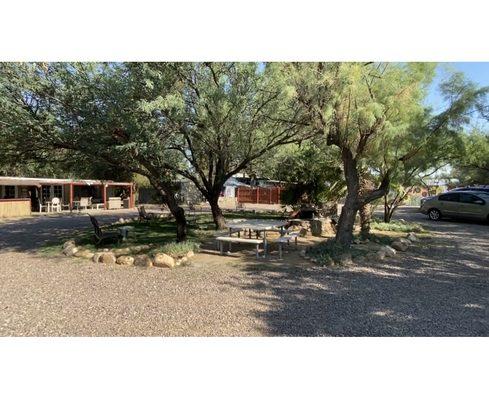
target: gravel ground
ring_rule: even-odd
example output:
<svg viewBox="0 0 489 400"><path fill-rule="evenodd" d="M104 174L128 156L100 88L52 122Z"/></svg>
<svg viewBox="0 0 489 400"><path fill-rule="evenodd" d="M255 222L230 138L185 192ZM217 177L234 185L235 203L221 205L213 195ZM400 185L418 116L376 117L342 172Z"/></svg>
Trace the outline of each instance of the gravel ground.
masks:
<svg viewBox="0 0 489 400"><path fill-rule="evenodd" d="M87 216L42 217L0 223L0 336L208 336L212 335L237 336L283 335L328 336L485 336L489 334L489 226L485 224L445 221L433 223L406 207L397 216L422 223L434 231L434 238L383 265L354 267L346 269L324 269L306 264L294 251L286 255L286 261L257 262L250 254L240 258L201 254L195 257L192 266L169 270L103 266L72 258L42 256L36 253L38 246L58 236L69 236L72 231L90 226ZM99 217L104 222L114 221L123 214L116 212Z"/></svg>

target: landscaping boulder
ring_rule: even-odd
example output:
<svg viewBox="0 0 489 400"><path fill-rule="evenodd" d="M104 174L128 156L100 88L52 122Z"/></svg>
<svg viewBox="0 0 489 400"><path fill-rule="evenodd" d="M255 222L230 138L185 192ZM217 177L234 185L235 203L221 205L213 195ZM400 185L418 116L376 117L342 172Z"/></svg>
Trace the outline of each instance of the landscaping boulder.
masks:
<svg viewBox="0 0 489 400"><path fill-rule="evenodd" d="M156 253L154 257L154 265L157 267L169 268L173 268L175 265L175 260L170 256L164 253Z"/></svg>
<svg viewBox="0 0 489 400"><path fill-rule="evenodd" d="M97 252L93 255L92 260L95 263L101 262L99 261L101 254L102 256L102 252Z"/></svg>
<svg viewBox="0 0 489 400"><path fill-rule="evenodd" d="M412 232L407 235L407 240L409 240L411 242L418 242L419 240L419 239L416 235L416 234Z"/></svg>
<svg viewBox="0 0 489 400"><path fill-rule="evenodd" d="M74 240L69 240L65 242L64 241L62 248L65 249L68 247L73 246L77 245L76 244Z"/></svg>
<svg viewBox="0 0 489 400"><path fill-rule="evenodd" d="M72 246L67 246L67 247L63 249L63 254L67 256L73 256L78 252L78 248L74 245L70 245Z"/></svg>
<svg viewBox="0 0 489 400"><path fill-rule="evenodd" d="M81 249L75 253L74 256L77 257L89 259L93 258L94 255L95 254L87 249Z"/></svg>
<svg viewBox="0 0 489 400"><path fill-rule="evenodd" d="M131 249L129 248L118 248L113 250L114 255L119 256L125 255L129 255L131 253Z"/></svg>
<svg viewBox="0 0 489 400"><path fill-rule="evenodd" d="M118 219L118 223L124 223L127 221L123 218L121 217Z"/></svg>
<svg viewBox="0 0 489 400"><path fill-rule="evenodd" d="M140 255L138 255L134 257L134 265L140 267L152 267L153 265L153 263L151 259L148 255L144 254Z"/></svg>
<svg viewBox="0 0 489 400"><path fill-rule="evenodd" d="M389 246L386 245L381 247L380 251L384 252L387 257L394 257L396 254L396 250L393 248Z"/></svg>
<svg viewBox="0 0 489 400"><path fill-rule="evenodd" d="M395 240L390 246L396 250L403 252L407 250L409 246L406 242L399 240Z"/></svg>
<svg viewBox="0 0 489 400"><path fill-rule="evenodd" d="M376 254L375 252L375 256L374 258L379 261L381 261L385 259L386 255L386 254L383 250L379 250L379 252L378 250Z"/></svg>
<svg viewBox="0 0 489 400"><path fill-rule="evenodd" d="M326 236L330 236L335 235L335 228L332 219L329 217L325 217L327 218L320 218L320 219L322 223L322 234Z"/></svg>
<svg viewBox="0 0 489 400"><path fill-rule="evenodd" d="M185 264L189 261L187 257L185 256L181 258L176 260L175 262L175 266L179 266L183 264Z"/></svg>
<svg viewBox="0 0 489 400"><path fill-rule="evenodd" d="M194 254L195 256L194 251L190 250L186 253L186 257L185 255L186 258L190 258L194 256Z"/></svg>
<svg viewBox="0 0 489 400"><path fill-rule="evenodd" d="M114 254L111 252L102 252L100 256L98 261L105 264L113 264L116 262L116 258Z"/></svg>
<svg viewBox="0 0 489 400"><path fill-rule="evenodd" d="M124 255L122 255L118 257L117 256L116 263L120 265L130 266L134 264L134 258L130 256Z"/></svg>
<svg viewBox="0 0 489 400"><path fill-rule="evenodd" d="M149 245L135 245L137 246L133 246L130 248L131 252L136 252L134 253L145 251L150 249L152 247Z"/></svg>

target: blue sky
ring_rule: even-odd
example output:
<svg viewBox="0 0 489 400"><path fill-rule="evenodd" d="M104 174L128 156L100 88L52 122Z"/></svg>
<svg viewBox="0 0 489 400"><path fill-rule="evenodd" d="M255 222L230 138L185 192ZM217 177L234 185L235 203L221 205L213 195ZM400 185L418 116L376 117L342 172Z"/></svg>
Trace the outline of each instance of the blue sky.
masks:
<svg viewBox="0 0 489 400"><path fill-rule="evenodd" d="M433 107L435 111L440 109L443 105L443 103L438 91L438 86L450 72L457 71L463 72L468 79L481 86L485 86L489 85L489 62L455 62L451 63L439 63L437 67L436 76L430 88L426 101L429 104Z"/></svg>

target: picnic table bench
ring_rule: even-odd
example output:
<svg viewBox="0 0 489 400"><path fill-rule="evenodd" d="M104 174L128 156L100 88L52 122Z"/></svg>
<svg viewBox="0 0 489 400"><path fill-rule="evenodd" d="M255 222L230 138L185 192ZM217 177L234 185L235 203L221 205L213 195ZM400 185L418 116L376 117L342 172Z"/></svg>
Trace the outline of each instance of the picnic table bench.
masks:
<svg viewBox="0 0 489 400"><path fill-rule="evenodd" d="M229 243L229 251L231 251L231 243L243 243L254 244L256 247L256 258L259 259L259 248L260 244L263 244L265 253L266 251L266 241L262 239L254 239L244 238L229 236L220 236L216 238L219 245L220 254L223 255L224 253L224 249L223 242Z"/></svg>

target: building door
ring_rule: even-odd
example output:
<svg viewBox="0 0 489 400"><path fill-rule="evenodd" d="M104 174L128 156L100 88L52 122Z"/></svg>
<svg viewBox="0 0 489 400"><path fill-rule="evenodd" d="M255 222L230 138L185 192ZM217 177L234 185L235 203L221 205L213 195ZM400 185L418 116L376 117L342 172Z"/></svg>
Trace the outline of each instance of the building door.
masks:
<svg viewBox="0 0 489 400"><path fill-rule="evenodd" d="M40 211L39 210L39 203L40 205L39 196L39 192L38 188L34 186L30 186L29 188L28 186L28 192L30 200L31 206L31 211L36 212Z"/></svg>

